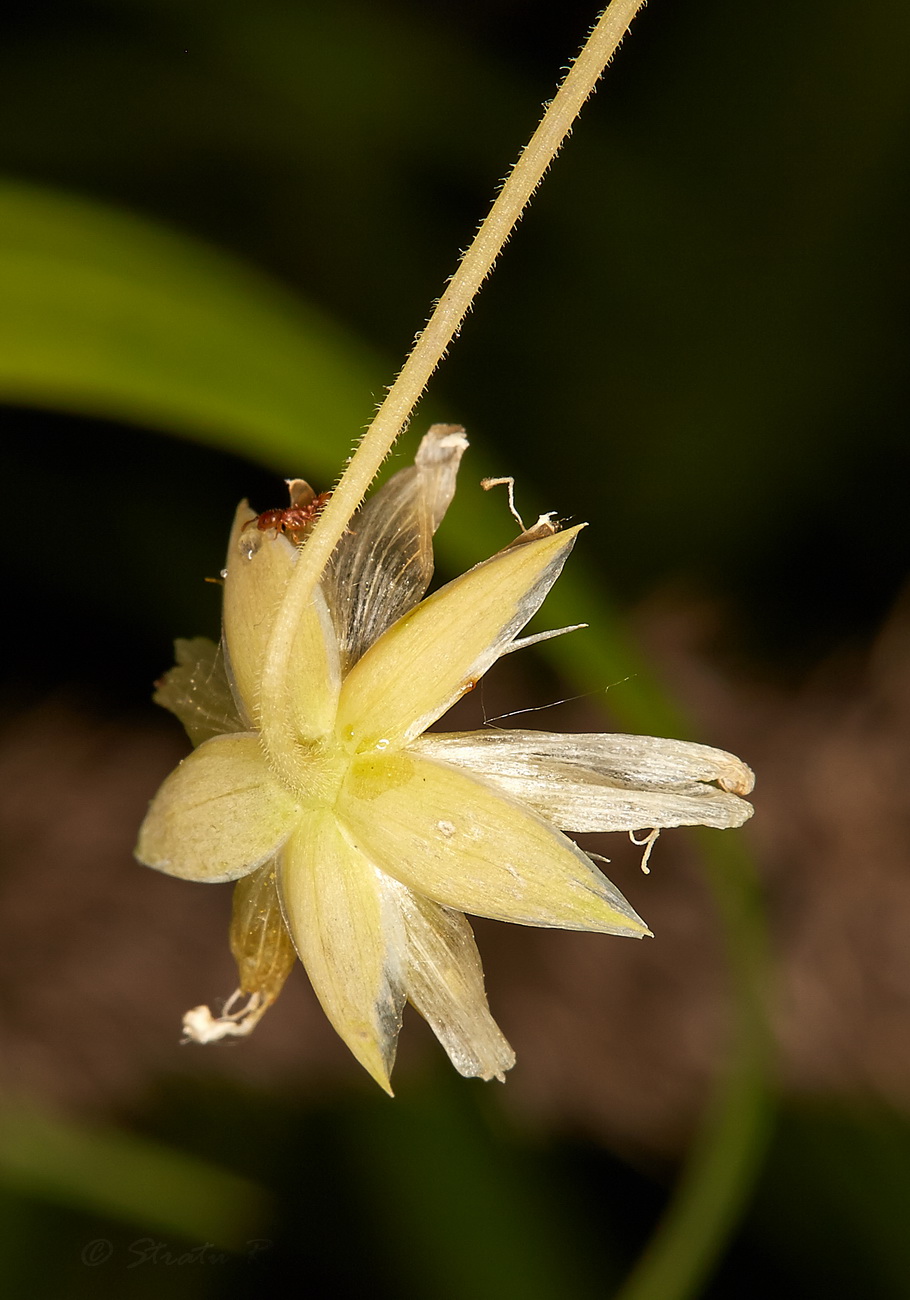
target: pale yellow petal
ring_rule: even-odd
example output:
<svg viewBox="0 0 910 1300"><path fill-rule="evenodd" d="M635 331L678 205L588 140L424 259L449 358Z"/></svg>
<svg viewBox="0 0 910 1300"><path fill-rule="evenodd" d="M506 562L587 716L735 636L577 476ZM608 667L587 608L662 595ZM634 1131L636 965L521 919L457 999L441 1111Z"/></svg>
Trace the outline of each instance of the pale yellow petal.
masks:
<svg viewBox="0 0 910 1300"><path fill-rule="evenodd" d="M434 424L419 446L414 465L395 474L354 517L332 556L323 584L341 648L342 669L345 674L379 636L424 596L433 573L432 537L452 500L459 463L468 444L463 429L456 425Z"/></svg>
<svg viewBox="0 0 910 1300"><path fill-rule="evenodd" d="M539 607L562 568L579 530L575 528L509 548L442 588L396 622L357 663L343 685L339 702L337 733L342 743L355 754L402 744L417 736L478 681Z"/></svg>
<svg viewBox="0 0 910 1300"><path fill-rule="evenodd" d="M286 590L298 553L286 536L276 529L259 530L254 512L243 502L237 509L229 543L224 590L224 633L232 684L254 726L268 725L270 720L261 717L260 686L270 639L278 620L293 618L296 628L281 708L288 711L301 738L312 738L326 733L334 719L340 676L337 642L322 592L318 590L301 615L285 603Z"/></svg>
<svg viewBox="0 0 910 1300"><path fill-rule="evenodd" d="M404 986L405 928L396 901L384 892L382 876L339 831L331 811L307 812L281 855L280 890L286 922L320 1003L336 1031L366 1070L388 1093L405 997Z"/></svg>
<svg viewBox="0 0 910 1300"><path fill-rule="evenodd" d="M211 882L237 879L261 865L282 846L294 825L297 809L291 795L273 779L263 759L256 735L245 733L211 738L192 752L161 785L141 828L136 853L140 862L176 877Z"/></svg>
<svg viewBox="0 0 910 1300"><path fill-rule="evenodd" d="M198 745L213 736L247 729L230 689L221 648L207 637L175 640L176 666L167 672L157 684L153 700L176 715L185 728L193 744Z"/></svg>
<svg viewBox="0 0 910 1300"><path fill-rule="evenodd" d="M283 598L294 562L294 547L278 532L262 532L254 525L257 517L245 501L238 506L230 534L226 561L223 608L223 623L229 670L234 688L251 720L258 723L258 697L263 663L276 612Z"/></svg>
<svg viewBox="0 0 910 1300"><path fill-rule="evenodd" d="M591 733L562 735L524 730L422 735L412 746L414 752L468 769L517 800L524 802L565 831L624 831L685 825L703 825L721 829L741 826L753 813L752 805L729 791L748 792L755 780L749 768L732 754L698 744L648 737Z"/></svg>
<svg viewBox="0 0 910 1300"><path fill-rule="evenodd" d="M430 1025L458 1071L464 1076L504 1080L504 1075L515 1063L514 1052L491 1016L486 998L481 960L470 926L463 914L437 904L394 882L389 883L396 890L407 932L407 998Z"/></svg>
<svg viewBox="0 0 910 1300"><path fill-rule="evenodd" d="M456 910L524 924L639 936L648 932L645 925L619 893L579 848L544 820L467 772L406 753L361 757L353 765L338 801L338 813L360 850L381 869L415 891Z"/></svg>

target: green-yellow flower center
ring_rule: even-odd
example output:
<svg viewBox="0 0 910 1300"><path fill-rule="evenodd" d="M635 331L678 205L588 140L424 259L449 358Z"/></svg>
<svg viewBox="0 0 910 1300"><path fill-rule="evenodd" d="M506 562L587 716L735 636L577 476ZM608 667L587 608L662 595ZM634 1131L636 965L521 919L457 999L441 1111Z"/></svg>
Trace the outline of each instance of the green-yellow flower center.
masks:
<svg viewBox="0 0 910 1300"><path fill-rule="evenodd" d="M299 739L288 741L285 736L275 736L265 730L261 733L261 741L266 760L274 773L290 791L301 808L318 808L333 807L351 761L350 757L330 734L313 741Z"/></svg>

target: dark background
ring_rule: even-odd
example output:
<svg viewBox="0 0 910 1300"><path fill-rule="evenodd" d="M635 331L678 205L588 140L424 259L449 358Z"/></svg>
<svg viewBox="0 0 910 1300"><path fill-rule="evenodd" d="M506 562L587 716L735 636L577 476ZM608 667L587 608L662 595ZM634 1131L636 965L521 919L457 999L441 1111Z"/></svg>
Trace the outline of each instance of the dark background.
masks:
<svg viewBox="0 0 910 1300"><path fill-rule="evenodd" d="M782 1101L769 1158L741 1230L706 1296L905 1295L910 1287L904 1210L910 1177L907 862L907 645L901 602L909 573L907 400L910 19L905 5L802 2L782 10L743 3L651 0L482 294L418 418L463 420L495 461L469 473L516 473L525 515L549 509L589 521L587 560L710 742L741 750L768 781L753 844L764 870L781 998L775 1016ZM706 1099L720 1051L714 1031L726 977L719 957L684 987L703 943L695 856L665 900L671 954L648 1003L637 975L545 934L529 949L493 925L478 926L492 994L500 977L517 1027L536 1021L544 972L569 972L544 997L572 999L591 981L639 999L598 1056L581 1019L560 1038L558 1017L523 1054L506 1096L447 1076L429 1044L404 1061L395 1107L371 1095L307 1009L305 1049L291 1024L304 987L276 1007L261 1066L171 1053L175 1015L231 980L227 963L211 974L227 903L150 892L117 836L99 845L97 825L121 817L123 839L181 742L148 703L149 683L169 663L171 636L215 632L218 595L197 580L217 572L235 500L277 505L281 465L268 468L143 427L12 405L2 409L6 546L5 764L25 758L38 826L75 798L69 833L53 850L16 835L4 869L15 931L6 1090L188 1149L272 1187L279 1207L263 1267L169 1267L165 1284L181 1295L232 1295L293 1277L305 1295L608 1295L649 1235ZM112 0L12 5L0 22L0 172L131 210L227 249L301 295L370 348L387 383L594 14L585 4L470 3ZM162 1267L123 1267L137 1228L93 1220L83 1206L11 1189L8 1273L49 1294L145 1294L165 1285ZM488 711L529 690L537 703L567 693L545 667L531 665L493 686ZM137 988L155 1000L154 951L171 964L154 1022L130 988L133 927L151 937ZM76 887L89 889L97 945L122 954L96 968L72 933ZM86 970L87 1026L76 1031L63 994L73 971ZM122 797L94 756L104 742L137 776ZM77 1263L85 1241L111 1237L123 1259L94 1270ZM150 914L164 904L185 912L169 938ZM99 895L99 856L124 898ZM661 1031L680 1035L680 1058L660 1056ZM583 1011L612 1025L612 993ZM651 1060L651 1071L614 1061L613 1051ZM41 889L29 866L54 859Z"/></svg>

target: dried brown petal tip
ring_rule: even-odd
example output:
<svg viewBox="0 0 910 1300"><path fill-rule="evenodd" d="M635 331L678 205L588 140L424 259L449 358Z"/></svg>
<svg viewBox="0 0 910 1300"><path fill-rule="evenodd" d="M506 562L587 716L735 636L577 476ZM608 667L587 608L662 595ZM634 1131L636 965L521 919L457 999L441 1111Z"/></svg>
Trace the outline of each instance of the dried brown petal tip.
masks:
<svg viewBox="0 0 910 1300"><path fill-rule="evenodd" d="M301 478L285 479L288 489L290 506L295 507L306 507L316 499L316 492L307 481Z"/></svg>
<svg viewBox="0 0 910 1300"><path fill-rule="evenodd" d="M755 784L755 777L753 771L742 761L730 756L731 760L729 770L718 777L718 785L724 790L739 796L745 796L751 793Z"/></svg>

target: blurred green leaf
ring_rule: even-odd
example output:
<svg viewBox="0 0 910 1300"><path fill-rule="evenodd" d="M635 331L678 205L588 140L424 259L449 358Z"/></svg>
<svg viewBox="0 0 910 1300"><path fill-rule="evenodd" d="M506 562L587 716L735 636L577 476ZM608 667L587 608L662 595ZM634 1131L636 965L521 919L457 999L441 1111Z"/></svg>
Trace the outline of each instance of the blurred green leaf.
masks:
<svg viewBox="0 0 910 1300"><path fill-rule="evenodd" d="M129 1133L87 1127L83 1128L31 1109L7 1104L0 1108L0 1183L12 1190L155 1231L172 1232L229 1249L239 1247L260 1228L268 1208L265 1192L251 1182L201 1160Z"/></svg>
<svg viewBox="0 0 910 1300"><path fill-rule="evenodd" d="M349 450L356 433L369 420L381 370L374 358L321 315L259 274L195 241L137 217L65 194L6 180L0 188L0 400L104 416L190 435L282 468L305 450L309 464L327 476L337 472L339 449Z"/></svg>

